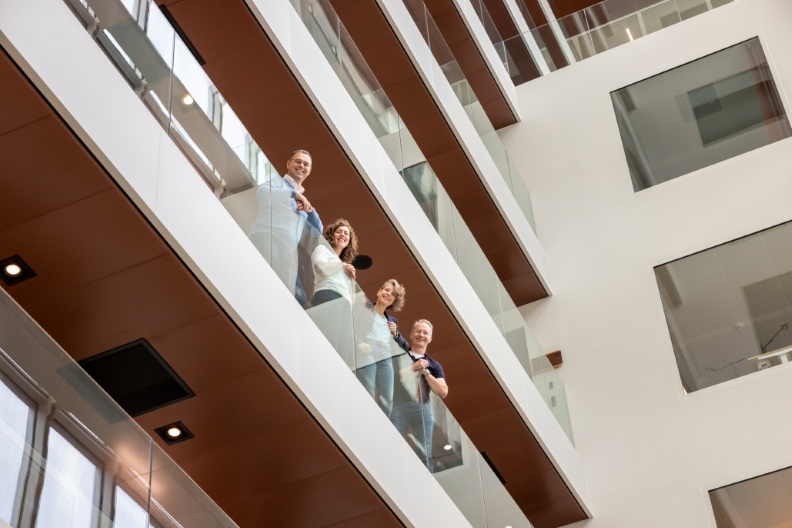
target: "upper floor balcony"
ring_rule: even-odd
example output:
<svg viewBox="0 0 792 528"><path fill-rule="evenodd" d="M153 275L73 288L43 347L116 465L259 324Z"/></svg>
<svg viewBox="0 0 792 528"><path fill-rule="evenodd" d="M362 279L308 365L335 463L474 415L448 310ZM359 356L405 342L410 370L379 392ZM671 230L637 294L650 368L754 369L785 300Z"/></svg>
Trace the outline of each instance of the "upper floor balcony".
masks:
<svg viewBox="0 0 792 528"><path fill-rule="evenodd" d="M304 324L310 320L283 285L274 286L277 275L261 266L261 258L239 228L238 204L255 195L256 199L245 214L255 216L262 205L258 197L263 186L277 178L247 128L208 78L185 46L149 3L140 11L89 1L87 10L75 9L135 92L133 98L101 97L95 90L87 101L84 87L54 77L63 72L57 50L30 44L36 35L23 36L21 20L33 24L35 17L16 19L1 28L10 40L31 46L20 53L43 79L40 89L58 91L50 101L63 111L70 126L188 265L252 344L272 362L291 390L301 395L336 441L356 443L360 433L331 433L339 420L354 428L354 417L338 417L328 406L340 404L334 390L354 394L347 381L336 385L319 375L323 367L347 380L338 370L364 366L327 358L328 339ZM395 277L410 286L409 318L430 318L442 331L432 348L456 381L448 403L465 429L473 432L473 451L484 451L507 482L506 488L525 511L527 501L543 502L531 494L530 482L555 477L558 483L542 506L579 508L579 494L585 496L571 446L540 394L561 386L540 381L553 378L541 368L541 350L536 347L521 367L506 332L526 330L505 324L509 304L495 306L478 297L463 271L464 259L481 255L465 251L450 253L373 134L365 131L365 123L324 62L297 70L322 81L324 91L336 97L336 109L318 97L314 78L305 83L313 98L309 99L290 75L273 78L290 71L281 62L262 72L287 93L281 101L307 101L318 114L297 113L300 128L287 118L279 129L282 136L299 133L315 157L341 170L324 172L308 196L326 219L346 214L370 244L374 267L360 274L370 298L386 277ZM65 292L61 300L80 299L82 308L53 320L59 305L53 300L42 305L42 314L63 339L90 354L118 337L115 331L129 332L131 311L118 311L124 297L98 310L93 302L99 292L89 294L79 283L75 293ZM115 284L137 294L158 292L146 306L153 313L131 319L148 321L155 332L175 303L163 303L162 282L144 283L146 273L135 272ZM140 98L164 127L159 139L135 132L138 121L110 119L114 112L140 107ZM387 482L389 473L377 473L374 468L390 467L379 452L364 454L345 448L357 468ZM194 291L173 315L185 326L181 308L195 309L195 323L212 313ZM155 267L158 280L178 274L169 258L165 267ZM364 399L354 407L358 417L379 409ZM351 123L366 143L362 149L342 126ZM538 508L536 526L560 524ZM535 462L512 459L515 451L536 454ZM192 164L192 168L171 151L176 142ZM82 50L93 67L81 72L98 71L95 54ZM244 102L245 86L230 85L232 92ZM305 29L295 28L295 42L305 42ZM322 125L330 140L316 141ZM103 91L113 83L112 77L101 78ZM252 76L258 74L249 61L242 61ZM116 292L99 279L101 292ZM321 57L315 46L301 52ZM435 437L443 441L453 438L451 431ZM36 245L41 249L57 252L58 246ZM492 439L492 429L510 432ZM557 407L562 407L562 394L554 394ZM285 110L264 105L258 108L275 112ZM88 322L82 318L88 309L93 315ZM316 284L309 275L301 284ZM339 123L337 111L350 123ZM225 208L234 209L234 223Z"/></svg>

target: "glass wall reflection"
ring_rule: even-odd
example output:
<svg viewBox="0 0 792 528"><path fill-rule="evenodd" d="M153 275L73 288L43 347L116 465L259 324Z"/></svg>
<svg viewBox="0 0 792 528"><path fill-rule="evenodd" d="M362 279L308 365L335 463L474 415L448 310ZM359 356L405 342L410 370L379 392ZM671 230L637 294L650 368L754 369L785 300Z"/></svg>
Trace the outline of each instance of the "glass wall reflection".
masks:
<svg viewBox="0 0 792 528"><path fill-rule="evenodd" d="M792 135L790 124L759 39L755 38L613 92L611 96L633 187L637 192L783 139Z"/></svg>
<svg viewBox="0 0 792 528"><path fill-rule="evenodd" d="M788 364L792 350L792 241L792 223L787 223L698 253L655 268L655 274L682 383L688 393L762 370Z"/></svg>
<svg viewBox="0 0 792 528"><path fill-rule="evenodd" d="M782 528L792 525L792 475L792 467L774 472L709 491L709 495L717 528L749 527L754 528Z"/></svg>

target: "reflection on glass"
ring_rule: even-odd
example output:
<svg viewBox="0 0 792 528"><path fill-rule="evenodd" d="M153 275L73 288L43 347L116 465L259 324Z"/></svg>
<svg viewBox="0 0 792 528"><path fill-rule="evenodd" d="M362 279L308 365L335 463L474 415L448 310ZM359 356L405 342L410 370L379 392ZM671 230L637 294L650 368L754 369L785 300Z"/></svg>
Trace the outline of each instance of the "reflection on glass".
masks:
<svg viewBox="0 0 792 528"><path fill-rule="evenodd" d="M23 449L28 437L29 422L32 411L30 407L10 389L2 377L0 377L0 519L11 525L14 512L13 510L16 498L20 490L18 486L22 481L20 477L24 455Z"/></svg>
<svg viewBox="0 0 792 528"><path fill-rule="evenodd" d="M445 190L427 163L423 162L402 171L402 177L450 252L517 358L571 441L572 435L563 385L517 308L472 234L447 195ZM554 388L548 391L549 384Z"/></svg>
<svg viewBox="0 0 792 528"><path fill-rule="evenodd" d="M792 502L788 498L789 489L792 484L792 468L787 468L709 491L709 495L717 528L749 527L754 528L783 528L792 524Z"/></svg>
<svg viewBox="0 0 792 528"><path fill-rule="evenodd" d="M792 245L792 224L788 223L701 252L655 268L655 274L681 379L686 392L692 392L733 379L789 362L792 349L792 258L788 250Z"/></svg>
<svg viewBox="0 0 792 528"><path fill-rule="evenodd" d="M653 0L606 0L539 27L533 28L527 33L506 39L502 44L508 49L518 49L522 41L536 45L528 47L534 62L538 63L545 62L550 72L606 51L710 10L730 3L735 0L662 0L658 2ZM536 77L530 75L512 76L516 86Z"/></svg>
<svg viewBox="0 0 792 528"><path fill-rule="evenodd" d="M98 495L97 488L99 473L99 468L68 440L55 429L50 429L47 447L47 460L44 481L36 521L37 528L82 528L90 525L94 514L95 502Z"/></svg>
<svg viewBox="0 0 792 528"><path fill-rule="evenodd" d="M149 518L147 510L137 502L127 493L120 487L115 487L114 524L114 528L154 528L149 522Z"/></svg>
<svg viewBox="0 0 792 528"><path fill-rule="evenodd" d="M792 133L785 111L759 40L755 38L613 92L611 96L633 185L636 192L786 138Z"/></svg>

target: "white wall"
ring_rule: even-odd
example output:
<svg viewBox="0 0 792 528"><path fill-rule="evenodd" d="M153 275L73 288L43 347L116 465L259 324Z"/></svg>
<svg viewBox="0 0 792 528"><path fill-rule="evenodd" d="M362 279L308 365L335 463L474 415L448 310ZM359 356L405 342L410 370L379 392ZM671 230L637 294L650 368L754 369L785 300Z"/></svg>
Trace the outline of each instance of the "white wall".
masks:
<svg viewBox="0 0 792 528"><path fill-rule="evenodd" d="M760 37L788 112L791 106L785 89L792 87L791 33L792 3L787 0L740 0L519 87L523 121L501 133L532 193L536 221L554 283L554 297L523 308L528 323L548 350L562 349L565 362L559 373L565 381L576 445L586 465L595 518L578 525L601 528L679 528L715 526L706 490L792 465L792 423L786 410L792 398L792 364L764 371L687 395L683 393L653 271L656 265L792 219L792 140L788 139L634 194L621 145L609 92L752 37Z"/></svg>

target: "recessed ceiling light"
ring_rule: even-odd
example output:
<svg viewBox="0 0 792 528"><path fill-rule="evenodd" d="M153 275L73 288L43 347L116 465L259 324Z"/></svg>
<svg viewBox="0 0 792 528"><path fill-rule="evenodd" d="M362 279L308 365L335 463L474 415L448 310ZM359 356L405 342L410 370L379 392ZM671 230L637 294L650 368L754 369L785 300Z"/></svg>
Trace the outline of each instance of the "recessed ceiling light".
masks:
<svg viewBox="0 0 792 528"><path fill-rule="evenodd" d="M181 429L177 427L170 427L166 432L167 435L171 438L175 439L180 437L183 433Z"/></svg>
<svg viewBox="0 0 792 528"><path fill-rule="evenodd" d="M444 446L444 450L448 451L452 449L452 446L450 444L447 444Z"/></svg>
<svg viewBox="0 0 792 528"><path fill-rule="evenodd" d="M14 255L0 261L0 278L6 285L11 286L36 276L36 274L30 266L18 255Z"/></svg>
<svg viewBox="0 0 792 528"><path fill-rule="evenodd" d="M180 421L156 428L155 431L169 446L189 439L194 438L194 436L181 421Z"/></svg>
<svg viewBox="0 0 792 528"><path fill-rule="evenodd" d="M12 263L5 266L4 271L5 274L10 277L15 277L21 274L23 270L18 264Z"/></svg>
<svg viewBox="0 0 792 528"><path fill-rule="evenodd" d="M184 105L191 105L195 102L193 97L189 94L185 94L182 98L181 100Z"/></svg>

